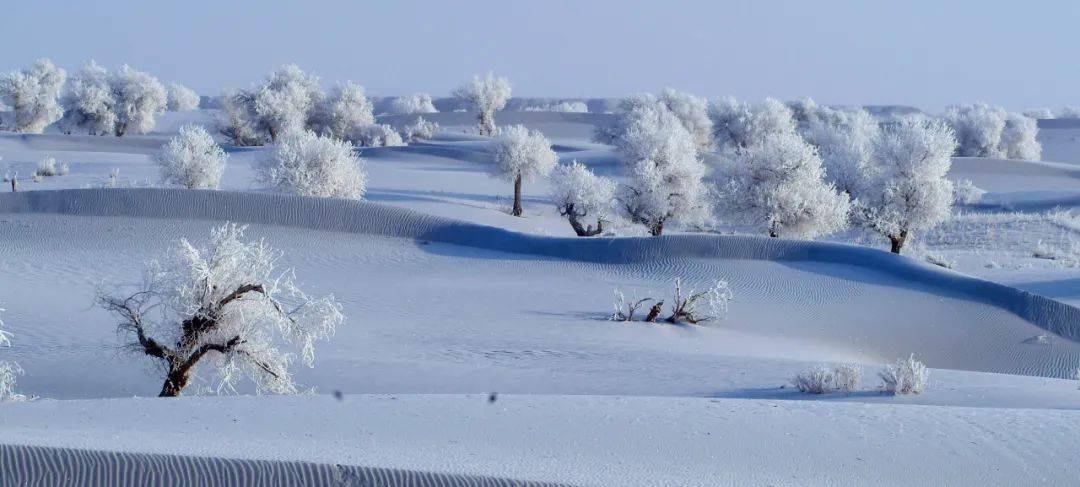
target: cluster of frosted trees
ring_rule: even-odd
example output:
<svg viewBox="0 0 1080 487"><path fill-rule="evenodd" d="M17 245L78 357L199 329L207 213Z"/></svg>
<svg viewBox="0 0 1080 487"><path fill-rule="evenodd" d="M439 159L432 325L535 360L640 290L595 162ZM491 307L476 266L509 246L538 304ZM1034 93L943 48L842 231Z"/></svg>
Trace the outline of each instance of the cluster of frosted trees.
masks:
<svg viewBox="0 0 1080 487"><path fill-rule="evenodd" d="M65 70L57 67L48 59L40 59L30 67L9 73L0 78L0 100L12 107L14 114L13 130L25 133L41 133L47 126L57 123L64 133L82 132L94 135L111 135L122 136L128 133L146 133L154 128L157 116L168 109L177 110L189 110L198 107L198 96L191 90L175 82L167 88L153 76L125 65L112 72L91 61L69 79Z"/></svg>
<svg viewBox="0 0 1080 487"><path fill-rule="evenodd" d="M972 157L989 157L1031 160L1038 160L1041 155L1041 146L1036 139L1038 130L1036 119L1019 113L1009 113L1004 108L992 106L984 103L951 106L946 111L945 118L956 133L958 144L957 155Z"/></svg>
<svg viewBox="0 0 1080 487"><path fill-rule="evenodd" d="M626 169L626 183L607 193L611 183L589 173L585 167L560 168L554 181L553 197L560 213L569 219L579 235L594 235L597 230L580 225L584 214L567 209L581 207L603 219L613 207L623 218L643 226L651 235L660 235L670 222L694 229L713 218L777 237L814 238L856 226L876 233L889 240L891 251L899 253L912 235L928 230L949 216L954 198L953 184L945 178L953 155L959 151L954 118L939 119L916 115L881 121L860 109L837 109L818 106L809 99L788 104L771 99L752 105L731 98L709 101L670 89L656 95L634 95L621 101L615 123L597 129L595 140L613 145ZM1035 136L1026 129L1012 132L1003 128L1003 136L993 143L1009 157L1020 157ZM1021 116L1014 125L1034 128L1032 120ZM711 174L703 160L707 152L713 163ZM615 205L595 200L597 194Z"/></svg>

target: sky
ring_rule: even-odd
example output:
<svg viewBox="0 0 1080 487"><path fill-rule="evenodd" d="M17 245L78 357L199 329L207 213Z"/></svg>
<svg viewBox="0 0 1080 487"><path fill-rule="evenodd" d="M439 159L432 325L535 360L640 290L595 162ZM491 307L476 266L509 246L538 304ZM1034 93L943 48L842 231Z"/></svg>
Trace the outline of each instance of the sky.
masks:
<svg viewBox="0 0 1080 487"><path fill-rule="evenodd" d="M936 111L952 103L986 101L1015 110L1080 104L1080 1L915 0L895 1L784 0L732 1L443 0L439 1L274 0L248 1L11 0L0 12L0 32L7 41L0 51L0 71L15 69L45 56L72 72L91 58L111 68L126 63L168 81L179 81L206 95L251 85L277 66L292 62L321 77L325 84L353 79L375 96L427 92L442 97L473 74L493 71L510 79L515 96L558 97L614 97L670 87L709 97L732 95L742 99L811 97L822 104L905 104Z"/></svg>

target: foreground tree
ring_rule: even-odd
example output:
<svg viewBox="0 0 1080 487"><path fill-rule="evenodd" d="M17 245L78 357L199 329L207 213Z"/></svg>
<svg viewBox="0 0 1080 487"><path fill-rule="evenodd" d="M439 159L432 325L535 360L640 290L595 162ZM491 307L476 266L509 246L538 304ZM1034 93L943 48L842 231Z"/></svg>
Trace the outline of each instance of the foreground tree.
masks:
<svg viewBox="0 0 1080 487"><path fill-rule="evenodd" d="M218 189L228 156L222 148L216 144L212 136L200 125L186 125L180 128L179 135L169 140L154 158L160 168L162 181L190 189Z"/></svg>
<svg viewBox="0 0 1080 487"><path fill-rule="evenodd" d="M950 215L953 198L953 185L946 177L951 165L951 156L956 151L957 141L952 129L943 122L919 117L910 117L888 124L883 130L875 145L874 151L876 164L868 168L868 179L875 182L858 196L855 214L862 225L888 238L893 253L899 253L912 234L931 229Z"/></svg>
<svg viewBox="0 0 1080 487"><path fill-rule="evenodd" d="M261 126L267 130L271 141L277 141L279 137L302 131L307 126L309 119L324 95L320 86L318 77L305 73L296 64L289 64L281 67L269 75L265 83L256 90L253 98L254 112L261 120Z"/></svg>
<svg viewBox="0 0 1080 487"><path fill-rule="evenodd" d="M356 155L350 142L317 135L312 132L300 132L284 137L260 164L259 171L260 181L277 190L310 196L361 199L366 189L366 175L362 168L362 162Z"/></svg>
<svg viewBox="0 0 1080 487"><path fill-rule="evenodd" d="M26 133L42 133L45 127L59 120L64 113L58 101L61 89L67 77L65 70L56 67L48 58L42 58L29 68L9 73L0 78L0 99L14 110L15 131Z"/></svg>
<svg viewBox="0 0 1080 487"><path fill-rule="evenodd" d="M504 128L492 141L491 152L495 163L492 167L492 175L498 177L514 184L514 198L512 214L520 217L523 212L521 200L522 183L533 179L537 176L547 176L557 163L557 156L551 147L550 141L539 131L531 131L520 124Z"/></svg>
<svg viewBox="0 0 1080 487"><path fill-rule="evenodd" d="M511 96L511 85L505 77L497 77L490 71L485 77L475 76L470 81L453 91L453 96L461 100L478 113L478 126L479 134L483 136L493 135L495 131L495 112L505 107Z"/></svg>
<svg viewBox="0 0 1080 487"><path fill-rule="evenodd" d="M679 119L683 126L691 135L695 145L699 151L707 151L713 147L713 123L708 114L708 100L690 94L681 92L668 88L663 91L656 99L661 103Z"/></svg>
<svg viewBox="0 0 1080 487"><path fill-rule="evenodd" d="M728 171L727 181L719 187L720 197L718 205L724 215L735 221L759 227L773 237L813 238L846 228L850 203L847 195L837 191L833 185L825 181L820 157L814 147L792 132L767 135L758 143L737 151Z"/></svg>
<svg viewBox="0 0 1080 487"><path fill-rule="evenodd" d="M608 216L614 199L615 183L610 179L596 176L584 165L575 161L568 165L557 165L551 173L551 197L560 215L567 218L578 236L593 236L603 233L603 224ZM597 225L582 223L587 219L595 219Z"/></svg>
<svg viewBox="0 0 1080 487"><path fill-rule="evenodd" d="M218 391L233 391L243 377L250 377L258 392L288 394L298 392L289 370L294 355L283 351L284 346L295 345L304 364L313 367L315 342L330 337L344 320L340 305L330 296L319 298L308 297L295 283L292 271L275 271L279 255L264 242L243 240L245 228L231 224L212 230L209 244L198 248L185 239L162 261L151 263L144 276L144 283L139 291L126 297L101 296L100 304L121 319L118 330L130 338L126 345L156 360L163 368L165 377L159 395L163 397L180 395L194 376L202 372L209 376Z"/></svg>
<svg viewBox="0 0 1080 487"><path fill-rule="evenodd" d="M694 138L675 114L649 96L636 96L622 100L621 111L614 128L611 141L629 173L629 181L620 191L618 198L620 205L630 220L646 227L651 235L660 236L667 224L674 221L689 225L701 223L708 217L710 204L708 192L702 182L706 169L698 154Z"/></svg>
<svg viewBox="0 0 1080 487"><path fill-rule="evenodd" d="M172 82L167 87L167 111L190 111L199 108L200 99L199 95L193 90L177 82Z"/></svg>
<svg viewBox="0 0 1080 487"><path fill-rule="evenodd" d="M165 112L167 105L167 97L165 88L156 78L146 73L134 69L124 64L110 79L110 85L115 103L114 108L116 115L115 136L122 136L129 132L144 134L152 130L156 123L156 117Z"/></svg>

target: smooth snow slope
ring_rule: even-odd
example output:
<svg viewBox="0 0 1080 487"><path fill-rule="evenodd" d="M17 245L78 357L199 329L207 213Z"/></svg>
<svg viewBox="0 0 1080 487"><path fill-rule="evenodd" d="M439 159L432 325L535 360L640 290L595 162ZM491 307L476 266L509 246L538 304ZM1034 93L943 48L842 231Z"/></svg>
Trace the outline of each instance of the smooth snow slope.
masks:
<svg viewBox="0 0 1080 487"><path fill-rule="evenodd" d="M416 395L344 396L340 401L328 396L183 398L178 400L135 399L12 404L0 409L0 443L98 449L106 438L110 451L173 454L268 460L292 460L378 467L398 472L417 471L568 483L576 485L649 486L784 485L1072 485L1080 475L1076 452L1080 447L1080 411L1070 411L687 398L502 395L492 404L486 395L466 396ZM252 472L259 464L227 462ZM235 485L216 471L222 484Z"/></svg>

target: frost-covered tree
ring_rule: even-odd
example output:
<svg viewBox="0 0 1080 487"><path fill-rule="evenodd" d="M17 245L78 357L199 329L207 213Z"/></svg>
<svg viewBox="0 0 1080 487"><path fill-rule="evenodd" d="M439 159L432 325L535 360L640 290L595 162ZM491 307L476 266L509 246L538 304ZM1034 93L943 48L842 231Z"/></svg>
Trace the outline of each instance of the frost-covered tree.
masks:
<svg viewBox="0 0 1080 487"><path fill-rule="evenodd" d="M15 131L26 133L42 133L45 127L59 120L64 113L58 101L59 95L67 76L65 71L57 67L47 58L38 59L32 67L9 73L0 78L0 100L14 111Z"/></svg>
<svg viewBox="0 0 1080 487"><path fill-rule="evenodd" d="M868 168L868 179L874 182L858 195L855 214L862 225L890 239L892 253L899 253L911 235L931 229L949 216L953 201L953 185L946 177L951 165L951 155L956 151L957 141L952 129L945 122L919 117L908 117L886 124L877 140L874 150L876 164Z"/></svg>
<svg viewBox="0 0 1080 487"><path fill-rule="evenodd" d="M726 180L719 187L720 198L718 206L722 214L733 221L758 227L773 237L813 238L835 232L847 227L850 199L825 180L821 160L815 148L792 131L767 135L757 143L737 151L729 165Z"/></svg>
<svg viewBox="0 0 1080 487"><path fill-rule="evenodd" d="M91 60L69 81L67 90L62 98L64 114L60 122L61 129L66 133L84 130L91 135L112 135L118 118L114 108L117 102L110 85L110 75L106 69Z"/></svg>
<svg viewBox="0 0 1080 487"><path fill-rule="evenodd" d="M318 103L307 124L311 129L321 134L327 134L340 139L346 138L356 127L370 125L375 122L372 103L367 99L363 88L358 84L348 81L333 88L327 97Z"/></svg>
<svg viewBox="0 0 1080 487"><path fill-rule="evenodd" d="M346 136L345 139L360 147L386 147L401 146L405 144L401 135L392 126L385 124L369 124L354 127Z"/></svg>
<svg viewBox="0 0 1080 487"><path fill-rule="evenodd" d="M713 123L708 114L708 100L689 94L667 88L657 97L660 102L679 119L685 129L692 135L695 145L699 151L709 150L713 145Z"/></svg>
<svg viewBox="0 0 1080 487"><path fill-rule="evenodd" d="M1037 120L1017 113L1008 113L1002 133L999 150L1000 155L1009 159L1032 160L1037 160L1041 159L1042 148L1037 139L1038 131Z"/></svg>
<svg viewBox="0 0 1080 487"><path fill-rule="evenodd" d="M804 98L786 103L792 113L793 119L799 124L806 124L811 120L819 116L822 109L813 99L809 97Z"/></svg>
<svg viewBox="0 0 1080 487"><path fill-rule="evenodd" d="M1060 109L1057 114L1057 118L1061 118L1072 119L1080 118L1080 107L1074 106L1067 106Z"/></svg>
<svg viewBox="0 0 1080 487"><path fill-rule="evenodd" d="M437 109L433 105L432 97L426 93L417 93L399 97L392 100L389 106L389 112L393 114L418 114L437 113Z"/></svg>
<svg viewBox="0 0 1080 487"><path fill-rule="evenodd" d="M701 160L693 137L676 115L650 96L635 96L623 100L610 142L628 169L629 181L619 192L618 199L621 207L632 222L646 226L651 235L660 236L668 223L677 222L687 225L701 224L708 217L710 204L708 191L702 181L706 171L705 165Z"/></svg>
<svg viewBox="0 0 1080 487"><path fill-rule="evenodd" d="M234 90L223 95L221 115L218 121L219 132L230 139L235 146L259 146L265 144L269 139L269 130L264 121L255 110L255 92L246 90Z"/></svg>
<svg viewBox="0 0 1080 487"><path fill-rule="evenodd" d="M430 139L439 131L439 124L436 122L426 121L423 117L419 117L410 123L404 125L400 130L403 141L410 143Z"/></svg>
<svg viewBox="0 0 1080 487"><path fill-rule="evenodd" d="M1048 108L1038 108L1034 109L1030 109L1023 112L1023 115L1037 120L1040 119L1052 119L1056 118L1054 112Z"/></svg>
<svg viewBox="0 0 1080 487"><path fill-rule="evenodd" d="M254 111L262 121L262 126L266 128L272 141L276 141L279 137L295 132L300 132L308 126L308 122L313 112L324 97L318 77L307 74L294 64L287 64L271 73L264 84L256 89L253 99Z"/></svg>
<svg viewBox="0 0 1080 487"><path fill-rule="evenodd" d="M354 152L353 145L349 142L318 135L309 131L289 134L281 139L274 150L270 151L259 167L259 175L262 182L277 190L310 196L361 199L366 189L366 175L362 166L362 162Z"/></svg>
<svg viewBox="0 0 1080 487"><path fill-rule="evenodd" d="M1006 125L1007 112L1002 108L989 105L984 102L974 104L949 106L945 114L945 118L951 126L958 142L957 155L968 157L1002 157L1000 149L1002 133Z"/></svg>
<svg viewBox="0 0 1080 487"><path fill-rule="evenodd" d="M575 161L568 165L557 165L550 174L552 200L560 215L567 218L578 236L593 236L603 233L603 224L609 216L614 198L616 185L611 179L597 176L584 165ZM585 219L597 221L595 227Z"/></svg>
<svg viewBox="0 0 1080 487"><path fill-rule="evenodd" d="M792 133L796 131L796 123L792 111L787 105L773 98L768 98L761 103L753 106L740 102L730 97L712 102L709 107L709 116L713 123L714 139L718 149L734 149L748 147L759 142L771 134Z"/></svg>
<svg viewBox="0 0 1080 487"><path fill-rule="evenodd" d="M124 65L110 77L110 85L115 103L114 108L116 115L115 136L122 136L129 132L144 134L150 132L155 126L157 116L165 112L167 105L167 97L165 87L154 77L146 73L134 69L127 65Z"/></svg>
<svg viewBox="0 0 1080 487"><path fill-rule="evenodd" d="M873 143L880 130L876 119L863 109L850 109L836 110L828 108L820 108L806 123L801 130L804 139L817 148L825 171L825 179L835 185L838 189L854 196L866 184L864 168L873 162Z"/></svg>
<svg viewBox="0 0 1080 487"><path fill-rule="evenodd" d="M289 369L296 356L284 350L289 346L298 347L300 360L309 367L313 366L315 342L329 338L344 320L340 305L330 296L318 298L308 296L296 284L292 270L276 270L280 255L262 240L244 241L245 227L228 224L213 230L207 245L198 247L184 238L164 259L150 263L144 274L143 283L138 291L125 297L100 296L100 305L120 318L118 330L129 338L127 346L154 359L163 368L164 380L159 396L179 396L194 377L209 378L219 392L232 391L243 378L250 378L259 392L290 394L298 391Z"/></svg>
<svg viewBox="0 0 1080 487"><path fill-rule="evenodd" d="M453 96L463 101L478 113L478 129L480 135L493 135L495 131L495 112L504 108L511 96L511 85L505 77L496 77L493 73L489 72L486 77L474 76L472 80L457 88L452 92Z"/></svg>
<svg viewBox="0 0 1080 487"><path fill-rule="evenodd" d="M216 144L212 136L200 125L186 125L180 128L179 135L169 140L155 156L155 160L161 169L161 181L191 189L217 189L228 157L222 148Z"/></svg>
<svg viewBox="0 0 1080 487"><path fill-rule="evenodd" d="M167 87L167 109L170 111L190 111L199 108L200 99L199 95L193 90L177 82L172 82Z"/></svg>
<svg viewBox="0 0 1080 487"><path fill-rule="evenodd" d="M514 125L503 129L492 139L491 152L494 163L491 168L491 175L514 184L514 198L512 214L520 217L523 212L521 201L522 183L533 179L538 176L547 176L556 164L558 159L551 147L550 141L539 131L532 131L521 125Z"/></svg>

